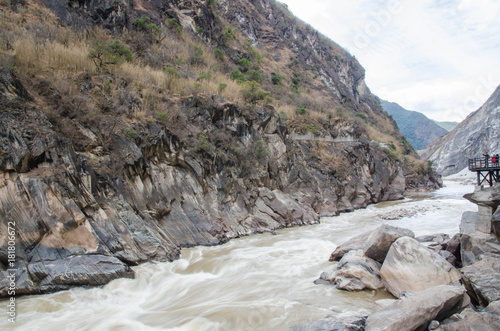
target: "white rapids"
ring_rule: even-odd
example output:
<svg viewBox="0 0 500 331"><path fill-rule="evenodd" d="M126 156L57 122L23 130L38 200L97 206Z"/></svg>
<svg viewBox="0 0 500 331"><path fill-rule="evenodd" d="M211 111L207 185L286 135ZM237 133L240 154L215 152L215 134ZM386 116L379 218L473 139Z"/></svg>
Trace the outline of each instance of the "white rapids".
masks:
<svg viewBox="0 0 500 331"><path fill-rule="evenodd" d="M314 280L334 265L327 259L337 245L358 234L375 228L384 223L411 229L418 235L441 233L458 234L461 216L464 211L476 211L477 207L463 198L464 194L473 192L474 186L455 181L445 181L446 187L432 193L414 194L401 201L382 203L336 217L323 218L320 225L280 230L277 235L265 234L236 239L220 246L183 249L181 259L170 263L148 263L134 268L137 278L116 280L103 287L88 289L79 288L52 294L17 298L17 324L8 324L6 312L0 320L0 330L101 330L131 331L146 330L285 330L294 325L314 321L335 313L350 312L369 313L374 300L392 297L386 291L368 291L357 293L340 291L329 285L315 285ZM402 218L394 219L386 215L403 215ZM0 301L2 309L6 311L6 301Z"/></svg>

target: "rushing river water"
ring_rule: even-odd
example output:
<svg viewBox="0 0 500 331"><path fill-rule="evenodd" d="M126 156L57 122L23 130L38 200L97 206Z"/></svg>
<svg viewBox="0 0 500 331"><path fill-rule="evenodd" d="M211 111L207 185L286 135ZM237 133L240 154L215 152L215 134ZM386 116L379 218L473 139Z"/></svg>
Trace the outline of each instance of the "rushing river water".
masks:
<svg viewBox="0 0 500 331"><path fill-rule="evenodd" d="M13 325L7 322L6 314L0 319L0 330L117 330L287 330L291 326L316 320L336 313L349 312L369 313L374 300L391 297L386 291L353 293L337 290L333 286L313 284L319 275L333 266L327 259L337 245L357 234L373 229L384 223L409 228L419 235L439 233L454 234L458 232L462 212L470 210L476 211L477 207L462 198L463 194L472 192L474 187L447 181L446 187L433 193L414 195L398 202L386 202L333 218L323 218L320 225L281 230L276 235L265 234L236 239L222 246L184 249L180 260L170 263L148 263L134 268L137 278L116 280L101 288L71 290L48 295L17 298L17 323ZM389 215L405 214L400 211L413 216L387 221Z"/></svg>

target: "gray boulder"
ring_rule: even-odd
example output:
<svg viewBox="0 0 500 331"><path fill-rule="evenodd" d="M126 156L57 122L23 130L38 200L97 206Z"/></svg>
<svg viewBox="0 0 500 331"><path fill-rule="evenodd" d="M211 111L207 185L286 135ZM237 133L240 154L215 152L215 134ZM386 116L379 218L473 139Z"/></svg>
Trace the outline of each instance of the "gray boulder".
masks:
<svg viewBox="0 0 500 331"><path fill-rule="evenodd" d="M366 289L378 289L383 287L384 285L380 276L380 270L381 264L373 259L367 258L361 249L356 251L351 251L343 256L339 263L335 266L334 270L331 274L323 273L320 278L335 284L340 289L350 291L360 291Z"/></svg>
<svg viewBox="0 0 500 331"><path fill-rule="evenodd" d="M486 256L496 257L500 256L500 246L494 234L489 234L477 233L470 235L464 234L461 238L461 258L463 266L469 266L476 263Z"/></svg>
<svg viewBox="0 0 500 331"><path fill-rule="evenodd" d="M441 244L447 240L450 240L449 235L442 233L438 233L440 234L426 235L421 236L414 238L418 241L422 243L429 243L432 245L437 245Z"/></svg>
<svg viewBox="0 0 500 331"><path fill-rule="evenodd" d="M84 285L95 286L103 285L116 278L134 278L134 272L125 264L118 259L114 257L99 255L83 255L79 256L70 256L60 260L36 262L29 265L28 269L31 275L40 283L41 292L49 292L55 289L61 289L70 286L80 286Z"/></svg>
<svg viewBox="0 0 500 331"><path fill-rule="evenodd" d="M363 248L367 240L371 233L371 231L369 231L356 236L351 238L337 247L331 255L329 261L340 261L345 254L352 250L359 250Z"/></svg>
<svg viewBox="0 0 500 331"><path fill-rule="evenodd" d="M378 228L368 237L367 241L364 246L364 252L366 256L371 258L381 263L383 262L391 246L398 238L405 237L409 237L413 238L415 237L414 233L410 230L402 228L392 226L388 225L383 225Z"/></svg>
<svg viewBox="0 0 500 331"><path fill-rule="evenodd" d="M341 245L331 254L330 261L337 261L341 259L343 255L351 250L357 250L361 249L367 257L369 257L381 263L383 262L392 243L401 237L407 236L412 238L415 237L414 233L410 230L384 224L373 231L366 232L347 241Z"/></svg>
<svg viewBox="0 0 500 331"><path fill-rule="evenodd" d="M368 316L365 331L376 331L380 330L389 331L414 330L422 330L426 329L430 322L434 320L440 321L452 315L462 308L465 295L465 291L462 287L442 285L427 290L398 300L380 300L384 303L375 306L374 312Z"/></svg>
<svg viewBox="0 0 500 331"><path fill-rule="evenodd" d="M439 327L435 328L436 331L455 331L470 330L493 331L500 330L500 301L496 301L488 306L487 308L482 311L476 311L469 308L464 310L462 313L454 315L448 319L444 320Z"/></svg>
<svg viewBox="0 0 500 331"><path fill-rule="evenodd" d="M462 280L469 294L474 301L482 306L488 306L491 302L500 300L500 261L498 258L486 257L484 259L470 266L465 267L461 269L462 276Z"/></svg>
<svg viewBox="0 0 500 331"><path fill-rule="evenodd" d="M380 273L384 284L387 290L396 297L400 297L401 293L406 291L415 292L420 292L439 285L446 285L460 280L460 273L453 266L437 253L425 247L414 239L407 237L402 237L395 241L391 247L383 264Z"/></svg>
<svg viewBox="0 0 500 331"><path fill-rule="evenodd" d="M493 215L492 220L492 230L499 240L500 242L500 208L497 208L497 209Z"/></svg>

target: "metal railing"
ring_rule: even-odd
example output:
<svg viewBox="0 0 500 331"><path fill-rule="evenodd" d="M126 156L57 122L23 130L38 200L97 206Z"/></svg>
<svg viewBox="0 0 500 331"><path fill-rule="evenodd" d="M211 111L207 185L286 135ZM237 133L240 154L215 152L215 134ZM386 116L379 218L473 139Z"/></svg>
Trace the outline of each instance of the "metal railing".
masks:
<svg viewBox="0 0 500 331"><path fill-rule="evenodd" d="M468 160L468 164L469 170L485 169L494 168L500 167L500 163L498 159L499 158L492 157L494 158L488 158L482 157L484 158L478 158L470 159Z"/></svg>

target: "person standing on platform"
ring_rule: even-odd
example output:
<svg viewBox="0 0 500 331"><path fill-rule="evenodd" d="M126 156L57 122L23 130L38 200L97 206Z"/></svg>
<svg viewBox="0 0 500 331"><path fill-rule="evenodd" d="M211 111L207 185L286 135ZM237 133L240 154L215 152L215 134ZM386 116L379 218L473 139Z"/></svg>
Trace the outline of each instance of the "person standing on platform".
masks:
<svg viewBox="0 0 500 331"><path fill-rule="evenodd" d="M485 167L488 167L489 159L490 155L489 157L488 151L484 151L486 152L482 155L485 157Z"/></svg>

